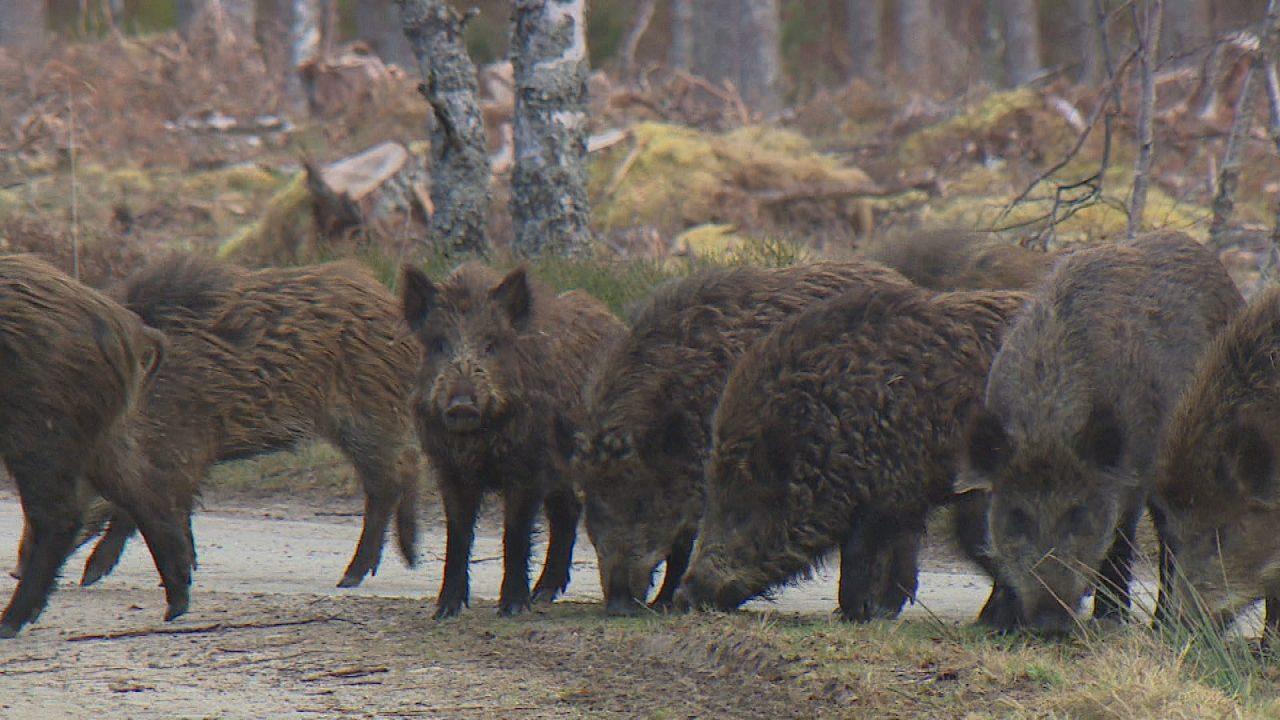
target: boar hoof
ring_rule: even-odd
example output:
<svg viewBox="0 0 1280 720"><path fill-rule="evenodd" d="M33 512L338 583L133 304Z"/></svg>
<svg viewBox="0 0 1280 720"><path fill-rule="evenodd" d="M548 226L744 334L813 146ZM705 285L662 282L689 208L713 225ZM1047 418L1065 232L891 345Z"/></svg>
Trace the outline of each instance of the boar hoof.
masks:
<svg viewBox="0 0 1280 720"><path fill-rule="evenodd" d="M535 588L532 595L532 604L552 604L556 598L560 594L560 590L547 588Z"/></svg>
<svg viewBox="0 0 1280 720"><path fill-rule="evenodd" d="M188 611L189 605L189 600L184 598L171 601L168 605L164 618L165 621L171 621L183 615Z"/></svg>
<svg viewBox="0 0 1280 720"><path fill-rule="evenodd" d="M11 639L16 637L20 631L20 627L6 624L4 625L0 625L0 639Z"/></svg>
<svg viewBox="0 0 1280 720"><path fill-rule="evenodd" d="M524 613L532 609L531 603L528 599L519 601L501 602L499 608L499 614L505 617L513 617Z"/></svg>
<svg viewBox="0 0 1280 720"><path fill-rule="evenodd" d="M337 587L340 588L354 588L360 586L364 578L363 574L358 575L346 575L338 582Z"/></svg>
<svg viewBox="0 0 1280 720"><path fill-rule="evenodd" d="M461 609L462 603L447 603L438 605L433 616L435 620L441 620L454 617L458 615Z"/></svg>

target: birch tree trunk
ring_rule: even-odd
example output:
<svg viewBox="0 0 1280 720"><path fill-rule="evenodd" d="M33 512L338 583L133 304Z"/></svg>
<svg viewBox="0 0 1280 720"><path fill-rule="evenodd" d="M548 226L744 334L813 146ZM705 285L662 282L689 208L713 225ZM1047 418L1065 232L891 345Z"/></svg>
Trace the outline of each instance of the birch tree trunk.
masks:
<svg viewBox="0 0 1280 720"><path fill-rule="evenodd" d="M394 63L407 69L413 67L414 59L404 32L400 24L398 14L391 0L363 0L355 7L355 21L357 37L368 42L373 51L385 62Z"/></svg>
<svg viewBox="0 0 1280 720"><path fill-rule="evenodd" d="M1142 74L1141 85L1141 98L1138 110L1138 156L1135 162L1133 187L1126 236L1128 240L1133 240L1141 229L1144 216L1154 150L1155 70L1158 60L1163 0L1143 0L1142 4L1134 6L1134 18L1139 37L1139 60Z"/></svg>
<svg viewBox="0 0 1280 720"><path fill-rule="evenodd" d="M692 72L718 84L726 80L732 83L752 110L767 115L778 110L781 73L779 11L777 0L698 0L693 8Z"/></svg>
<svg viewBox="0 0 1280 720"><path fill-rule="evenodd" d="M848 32L851 54L851 75L856 78L874 78L880 74L881 39L880 35L884 4L883 0L848 0Z"/></svg>
<svg viewBox="0 0 1280 720"><path fill-rule="evenodd" d="M927 82L930 78L922 78L930 61L930 47L933 40L932 3L928 0L899 0L898 5L897 26L898 52L897 56L899 69L904 76L915 79L921 79Z"/></svg>
<svg viewBox="0 0 1280 720"><path fill-rule="evenodd" d="M1094 84L1101 80L1104 74L1103 69L1101 39L1095 9L1095 0L1072 0L1073 21L1075 25L1075 34L1076 52L1079 58L1078 81L1085 84Z"/></svg>
<svg viewBox="0 0 1280 720"><path fill-rule="evenodd" d="M514 26L510 47L516 90L514 126L514 162L512 180L512 208L515 250L528 257L545 254L578 255L590 251L591 238L586 181L586 84L588 69L584 0L516 0Z"/></svg>
<svg viewBox="0 0 1280 720"><path fill-rule="evenodd" d="M0 47L9 47L24 50L29 50L43 45L47 38L47 10L44 0L0 0Z"/></svg>
<svg viewBox="0 0 1280 720"><path fill-rule="evenodd" d="M673 69L687 71L692 67L692 46L693 0L671 0L671 43L668 62Z"/></svg>
<svg viewBox="0 0 1280 720"><path fill-rule="evenodd" d="M1036 78L1041 72L1038 14L1035 0L1000 0L1000 9L1003 17L1005 46L1004 53L1006 76L1009 85L1014 86L1022 85Z"/></svg>
<svg viewBox="0 0 1280 720"><path fill-rule="evenodd" d="M433 246L453 252L487 252L486 216L490 202L490 170L483 119L477 98L478 86L475 67L467 53L462 35L464 19L443 0L397 0L402 25L423 79L420 89L433 111L434 121L430 130L431 162L431 198L434 210L430 219L429 241Z"/></svg>
<svg viewBox="0 0 1280 720"><path fill-rule="evenodd" d="M319 0L262 0L257 32L269 72L280 78L287 105L293 112L304 112L307 107L307 95L298 69L304 63L317 58L320 50L320 22L321 16Z"/></svg>

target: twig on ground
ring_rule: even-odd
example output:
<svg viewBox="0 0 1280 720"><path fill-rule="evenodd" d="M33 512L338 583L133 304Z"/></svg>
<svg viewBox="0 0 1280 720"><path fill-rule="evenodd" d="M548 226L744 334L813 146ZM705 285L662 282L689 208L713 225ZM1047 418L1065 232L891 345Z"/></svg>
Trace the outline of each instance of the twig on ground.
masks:
<svg viewBox="0 0 1280 720"><path fill-rule="evenodd" d="M65 642L80 642L125 639L163 635L180 635L203 634L246 629L269 629L307 625L341 620L340 616L321 616L295 620L272 622L220 623L193 626L152 628L68 636Z"/></svg>

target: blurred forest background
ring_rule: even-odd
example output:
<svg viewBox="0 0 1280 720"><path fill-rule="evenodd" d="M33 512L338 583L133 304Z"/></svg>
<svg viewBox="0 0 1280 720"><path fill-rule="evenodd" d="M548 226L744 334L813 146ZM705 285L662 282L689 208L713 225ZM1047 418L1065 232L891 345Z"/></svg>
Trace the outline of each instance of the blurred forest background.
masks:
<svg viewBox="0 0 1280 720"><path fill-rule="evenodd" d="M1216 244L1242 285L1250 286L1266 266L1280 193L1280 91L1276 87L1276 3L1259 0L593 0L587 4L587 189L598 253L653 258L721 252L754 238L784 239L832 256L920 227L983 230L995 242L1038 248L1117 237L1131 227L1179 229ZM159 247L178 246L222 254L248 264L291 263L354 253L382 265L430 250L432 108L417 91L421 72L391 0L0 0L0 244L68 259L73 245L90 283L118 275ZM492 178L486 240L501 249L513 243L510 215L514 81L507 55L514 5L510 0L450 3L465 16L465 46L475 64Z"/></svg>

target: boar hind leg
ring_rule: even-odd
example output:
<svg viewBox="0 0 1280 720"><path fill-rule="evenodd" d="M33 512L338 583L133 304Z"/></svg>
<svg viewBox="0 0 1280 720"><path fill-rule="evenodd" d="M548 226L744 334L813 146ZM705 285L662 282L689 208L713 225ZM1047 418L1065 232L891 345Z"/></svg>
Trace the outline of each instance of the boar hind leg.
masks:
<svg viewBox="0 0 1280 720"><path fill-rule="evenodd" d="M112 516L106 531L96 544L85 565L80 583L83 587L92 585L111 573L117 565L128 541L137 530L136 525L128 515L117 510Z"/></svg>
<svg viewBox="0 0 1280 720"><path fill-rule="evenodd" d="M504 569L499 601L499 612L504 615L517 615L529 609L531 604L529 585L529 559L532 534L536 517L541 504L541 494L533 489L508 486L504 500L504 520L503 553Z"/></svg>
<svg viewBox="0 0 1280 720"><path fill-rule="evenodd" d="M696 533L689 531L680 533L677 537L666 560L666 565L664 581L650 607L656 610L668 610L673 608L674 597L681 579L688 568Z"/></svg>
<svg viewBox="0 0 1280 720"><path fill-rule="evenodd" d="M380 452L360 455L350 454L366 494L363 528L354 554L337 587L348 588L359 586L366 575L376 575L391 518L401 500L402 490L397 458L394 453Z"/></svg>
<svg viewBox="0 0 1280 720"><path fill-rule="evenodd" d="M72 551L81 522L73 502L74 473L62 468L49 467L38 460L10 462L10 468L18 487L30 533L26 564L10 602L0 617L0 638L14 638L23 626L38 617L54 587L59 570Z"/></svg>
<svg viewBox="0 0 1280 720"><path fill-rule="evenodd" d="M549 538L546 558L542 572L534 588L532 598L533 602L551 602L566 589L569 583L573 551L576 539L578 522L581 511L581 504L572 489L555 490L546 497L545 506Z"/></svg>
<svg viewBox="0 0 1280 720"><path fill-rule="evenodd" d="M1099 620L1113 620L1122 621L1128 618L1131 603L1130 592L1130 584L1137 526L1141 516L1142 509L1140 505L1137 510L1130 512L1121 518L1113 543L1104 561L1096 584L1093 617Z"/></svg>
<svg viewBox="0 0 1280 720"><path fill-rule="evenodd" d="M469 564L474 535L474 529L480 503L480 495L475 489L442 477L441 492L445 508L447 532L443 583L437 599L437 605L434 617L440 619L455 616L469 601Z"/></svg>

